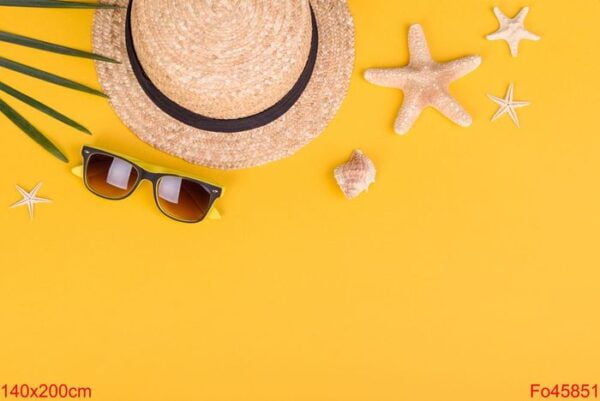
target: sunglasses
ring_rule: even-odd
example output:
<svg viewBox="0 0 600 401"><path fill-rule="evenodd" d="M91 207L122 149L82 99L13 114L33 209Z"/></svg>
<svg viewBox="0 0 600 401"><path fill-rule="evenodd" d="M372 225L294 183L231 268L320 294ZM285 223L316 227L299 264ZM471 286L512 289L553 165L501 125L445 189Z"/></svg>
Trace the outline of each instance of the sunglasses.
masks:
<svg viewBox="0 0 600 401"><path fill-rule="evenodd" d="M83 164L74 168L72 173L84 179L87 188L96 195L109 200L121 200L130 196L144 179L152 182L155 201L159 210L168 217L180 222L191 223L198 223L206 218L213 219L220 219L220 214L213 206L214 202L223 194L224 189L220 187L194 178L183 175L175 171L156 166L119 153L88 146L82 148Z"/></svg>

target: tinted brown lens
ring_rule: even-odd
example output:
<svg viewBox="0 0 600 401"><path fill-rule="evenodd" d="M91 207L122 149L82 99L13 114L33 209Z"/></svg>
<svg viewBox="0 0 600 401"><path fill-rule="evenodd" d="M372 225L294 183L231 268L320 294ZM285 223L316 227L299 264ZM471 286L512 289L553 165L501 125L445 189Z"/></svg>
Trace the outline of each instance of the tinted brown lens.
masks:
<svg viewBox="0 0 600 401"><path fill-rule="evenodd" d="M203 186L196 182L175 176L162 176L157 183L157 200L162 211L171 217L180 220L190 222L194 222L202 220L207 214L210 204L210 194Z"/></svg>
<svg viewBox="0 0 600 401"><path fill-rule="evenodd" d="M124 197L132 191L138 179L138 171L132 164L120 158L102 154L94 154L89 157L86 166L86 182L88 186L92 191L101 196L113 199L119 199Z"/></svg>

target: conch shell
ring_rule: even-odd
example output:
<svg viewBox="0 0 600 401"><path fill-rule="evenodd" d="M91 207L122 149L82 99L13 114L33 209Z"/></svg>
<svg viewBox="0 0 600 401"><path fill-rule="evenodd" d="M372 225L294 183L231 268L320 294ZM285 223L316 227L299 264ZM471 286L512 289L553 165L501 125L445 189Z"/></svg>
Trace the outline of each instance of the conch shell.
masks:
<svg viewBox="0 0 600 401"><path fill-rule="evenodd" d="M349 160L345 163L337 167L334 171L335 179L347 198L351 199L356 197L364 191L375 181L376 171L374 164L368 157L364 155L362 150L354 150Z"/></svg>

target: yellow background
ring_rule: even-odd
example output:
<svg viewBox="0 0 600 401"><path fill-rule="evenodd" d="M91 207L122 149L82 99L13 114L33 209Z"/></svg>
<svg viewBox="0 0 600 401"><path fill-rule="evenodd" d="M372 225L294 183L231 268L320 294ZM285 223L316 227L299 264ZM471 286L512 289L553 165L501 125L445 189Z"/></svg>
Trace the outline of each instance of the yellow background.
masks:
<svg viewBox="0 0 600 401"><path fill-rule="evenodd" d="M484 36L498 28L491 7L498 5L510 16L527 3L504 0L350 0L357 27L357 60L349 94L336 118L323 135L290 159L245 171L225 172L193 166L154 150L137 139L120 122L105 100L66 90L3 70L0 79L50 104L91 128L95 135L89 138L7 98L66 151L72 161L69 167L52 158L5 119L0 117L0 384L64 383L92 387L96 400L364 401L369 400L527 400L530 383L594 383L600 380L599 266L598 235L600 226L598 176L600 171L599 88L600 1L531 0L527 28L543 37L540 42L522 42L521 55L513 60L505 43L485 41ZM147 183L125 202L109 202L91 195L70 172L84 143L95 144L202 176L229 188L219 204L224 220L191 226L172 222L157 212ZM453 94L475 118L472 128L458 128L434 110L426 110L408 136L396 136L391 128L402 98L401 92L369 85L360 77L367 67L404 65L407 61L407 27L416 21L423 24L434 57L440 62L468 54L481 54L483 66L452 86ZM91 11L0 9L0 28L89 50ZM378 167L377 181L368 193L350 202L342 198L331 171L356 148L362 148ZM97 86L94 63L1 44L0 54ZM515 82L515 99L533 102L519 111L523 128L517 129L506 116L494 123L488 121L497 108L485 94L503 96L509 82ZM30 189L41 180L44 184L39 194L55 202L37 206L35 220L29 221L25 208L8 209L19 197L15 183Z"/></svg>

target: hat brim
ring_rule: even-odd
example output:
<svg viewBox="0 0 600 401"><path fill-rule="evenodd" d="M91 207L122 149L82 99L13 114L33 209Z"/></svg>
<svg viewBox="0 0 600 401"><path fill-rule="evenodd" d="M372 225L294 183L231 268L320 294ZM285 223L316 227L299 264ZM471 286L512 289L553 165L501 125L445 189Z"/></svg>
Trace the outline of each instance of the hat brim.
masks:
<svg viewBox="0 0 600 401"><path fill-rule="evenodd" d="M354 24L346 0L311 0L319 31L319 47L316 65L309 83L300 98L293 107L280 118L265 126L247 131L232 133L223 133L201 130L182 123L163 112L146 95L138 83L127 57L125 38L125 9L96 11L93 32L94 51L122 61L120 64L96 62L99 80L114 109L124 123L142 140L160 150L195 164L222 169L241 169L260 165L292 155L320 134L337 112L347 92L354 64ZM117 0L110 3L127 6L129 0Z"/></svg>

